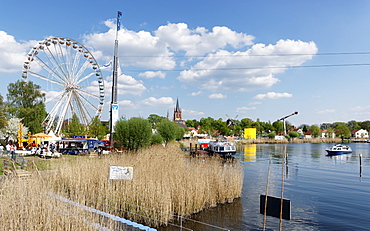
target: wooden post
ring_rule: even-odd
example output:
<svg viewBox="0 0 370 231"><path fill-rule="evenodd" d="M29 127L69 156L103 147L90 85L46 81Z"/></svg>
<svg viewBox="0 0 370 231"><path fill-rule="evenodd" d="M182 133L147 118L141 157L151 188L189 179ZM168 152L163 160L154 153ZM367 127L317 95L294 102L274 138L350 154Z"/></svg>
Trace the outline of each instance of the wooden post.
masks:
<svg viewBox="0 0 370 231"><path fill-rule="evenodd" d="M270 170L271 160L272 154L270 154L270 157L268 165L268 173L266 185L266 193L264 209L264 214L263 227L263 231L267 230L266 229L266 225L267 213L267 204L268 192L269 182L270 174Z"/></svg>
<svg viewBox="0 0 370 231"><path fill-rule="evenodd" d="M360 170L360 177L362 177L362 154L359 154Z"/></svg>

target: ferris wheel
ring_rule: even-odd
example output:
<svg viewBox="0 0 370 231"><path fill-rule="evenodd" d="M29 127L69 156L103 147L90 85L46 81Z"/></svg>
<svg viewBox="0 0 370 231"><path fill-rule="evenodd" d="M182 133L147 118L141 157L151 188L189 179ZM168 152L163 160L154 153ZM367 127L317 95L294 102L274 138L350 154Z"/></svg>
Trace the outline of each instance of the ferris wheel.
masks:
<svg viewBox="0 0 370 231"><path fill-rule="evenodd" d="M88 49L78 42L70 38L64 37L54 37L45 39L33 47L27 55L27 58L23 65L22 74L22 78L27 80L33 77L32 81L41 86L42 90L46 95L46 103L48 114L43 123L46 132L53 130L56 134L60 135L64 124L75 115L79 118L81 124L88 125L95 116L100 118L104 104L104 83L100 67L91 53Z"/></svg>

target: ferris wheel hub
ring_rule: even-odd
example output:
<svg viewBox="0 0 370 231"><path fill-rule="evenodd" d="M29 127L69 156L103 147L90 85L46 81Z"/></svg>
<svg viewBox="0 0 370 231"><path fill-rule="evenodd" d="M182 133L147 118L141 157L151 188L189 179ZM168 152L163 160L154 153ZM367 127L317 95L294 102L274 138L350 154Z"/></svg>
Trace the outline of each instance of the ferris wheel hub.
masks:
<svg viewBox="0 0 370 231"><path fill-rule="evenodd" d="M66 89L81 89L81 86L80 86L76 84L67 84L66 87Z"/></svg>

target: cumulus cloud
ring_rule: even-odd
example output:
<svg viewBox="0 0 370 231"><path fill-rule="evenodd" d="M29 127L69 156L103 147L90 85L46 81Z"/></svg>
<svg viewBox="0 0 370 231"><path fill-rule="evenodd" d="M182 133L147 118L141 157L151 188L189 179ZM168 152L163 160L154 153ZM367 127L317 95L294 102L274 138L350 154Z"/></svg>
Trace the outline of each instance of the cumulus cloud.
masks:
<svg viewBox="0 0 370 231"><path fill-rule="evenodd" d="M252 98L255 99L261 100L268 99L272 99L287 98L291 98L293 95L289 93L279 93L273 92L269 92L266 94L259 94Z"/></svg>
<svg viewBox="0 0 370 231"><path fill-rule="evenodd" d="M317 53L317 45L313 42L306 42L290 40L280 40L274 45L256 44L246 51L240 51L232 52L224 50L218 50L217 52L209 54L202 60L197 63L187 70L182 71L177 79L190 84L196 85L200 83L200 88L212 91L245 91L271 87L271 86L280 81L274 76L278 73L282 73L289 67L302 65L306 61L311 59L313 55ZM288 55L290 54L307 54L305 55Z"/></svg>
<svg viewBox="0 0 370 231"><path fill-rule="evenodd" d="M183 109L183 114L187 116L202 116L206 114L203 112L196 111L192 110L189 110Z"/></svg>
<svg viewBox="0 0 370 231"><path fill-rule="evenodd" d="M172 56L173 54L168 48L168 44L160 40L149 32L145 31L140 31L138 32L132 31L122 28L118 34L119 46L118 53L121 65L128 66L132 66L167 70L175 68L176 62ZM85 35L84 34L83 41L85 45L99 51L99 53L93 53L99 58L107 61L112 59L113 49L113 45L112 41L114 41L116 33L115 29L115 25L110 19L104 23L110 28L107 32L101 33L96 33Z"/></svg>
<svg viewBox="0 0 370 231"><path fill-rule="evenodd" d="M260 102L254 101L256 102L251 102L247 104L249 105L258 105L263 103L261 102Z"/></svg>
<svg viewBox="0 0 370 231"><path fill-rule="evenodd" d="M193 92L189 95L193 96L196 96L201 94L203 92L199 91L197 92Z"/></svg>
<svg viewBox="0 0 370 231"><path fill-rule="evenodd" d="M239 107L235 109L237 110L235 111L240 112L245 112L250 110L254 110L257 108L255 107Z"/></svg>
<svg viewBox="0 0 370 231"><path fill-rule="evenodd" d="M253 44L253 36L242 33L238 33L226 27L217 26L212 28L212 31L208 31L205 27L198 27L195 29L189 29L187 24L183 23L168 23L167 25L161 26L155 31L155 35L162 41L168 44L171 49L177 51L185 51L187 56L203 55L210 52L214 52L219 49L229 45L235 48L239 48L244 46Z"/></svg>
<svg viewBox="0 0 370 231"><path fill-rule="evenodd" d="M209 98L212 99L220 99L227 98L227 96L221 93L216 93L209 95Z"/></svg>
<svg viewBox="0 0 370 231"><path fill-rule="evenodd" d="M130 100L124 100L116 102L122 107L127 108L132 108L130 109L137 108L137 105L135 104Z"/></svg>
<svg viewBox="0 0 370 231"><path fill-rule="evenodd" d="M160 71L155 71L157 72L151 71L145 71L147 72L140 73L139 76L146 78L153 78L157 77L163 79L165 78L166 74L164 72Z"/></svg>
<svg viewBox="0 0 370 231"><path fill-rule="evenodd" d="M17 42L14 37L10 35L3 31L0 31L0 72L8 73L21 71L20 70L22 69L22 65L25 60L26 54L29 50L29 49L37 42L33 41L22 43Z"/></svg>
<svg viewBox="0 0 370 231"><path fill-rule="evenodd" d="M155 107L159 106L163 107L164 106L170 106L174 105L175 102L174 101L171 97L163 97L156 99L158 98L153 97L149 97L149 98L142 100L141 103L143 105Z"/></svg>
<svg viewBox="0 0 370 231"><path fill-rule="evenodd" d="M143 81L139 80L137 80L131 76L130 75L120 74L117 78L117 93L121 95L125 94L140 95L147 89L144 85ZM108 76L105 82L105 88L106 93L111 94L112 82L112 76Z"/></svg>
<svg viewBox="0 0 370 231"><path fill-rule="evenodd" d="M318 111L316 112L320 114L324 114L333 113L337 111L333 109L327 109Z"/></svg>

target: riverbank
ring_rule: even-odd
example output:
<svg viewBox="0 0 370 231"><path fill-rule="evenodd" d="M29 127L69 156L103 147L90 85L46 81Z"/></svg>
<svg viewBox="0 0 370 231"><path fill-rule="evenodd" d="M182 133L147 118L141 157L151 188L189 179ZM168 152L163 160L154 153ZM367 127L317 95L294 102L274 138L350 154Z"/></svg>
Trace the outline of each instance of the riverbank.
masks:
<svg viewBox="0 0 370 231"><path fill-rule="evenodd" d="M243 181L243 170L239 161L228 162L220 158L191 158L188 153L181 151L177 143L172 143L165 147L161 145L155 146L132 153L125 153L105 155L101 158L85 156L80 156L73 158L49 159L51 171L46 174L39 175L35 171L27 181L11 178L4 180L1 186L0 207L1 230L94 230L90 223L96 221L96 217L72 206L68 206L48 196L50 192L81 204L121 217L153 227L158 227L172 222L180 216L185 217L221 203L228 203L241 196ZM114 166L133 167L133 180L108 180L108 168ZM108 222L103 225L108 228L112 224ZM86 220L92 221L86 224Z"/></svg>
<svg viewBox="0 0 370 231"><path fill-rule="evenodd" d="M342 143L342 140L339 138L330 139L320 138L300 139L298 138L287 140L289 139L278 140L261 138L253 139L242 139L231 137L227 137L227 141L229 142L233 142L237 144L277 144L298 143ZM189 148L191 144L193 146L199 142L195 139L187 139L187 140L180 141L184 147Z"/></svg>

